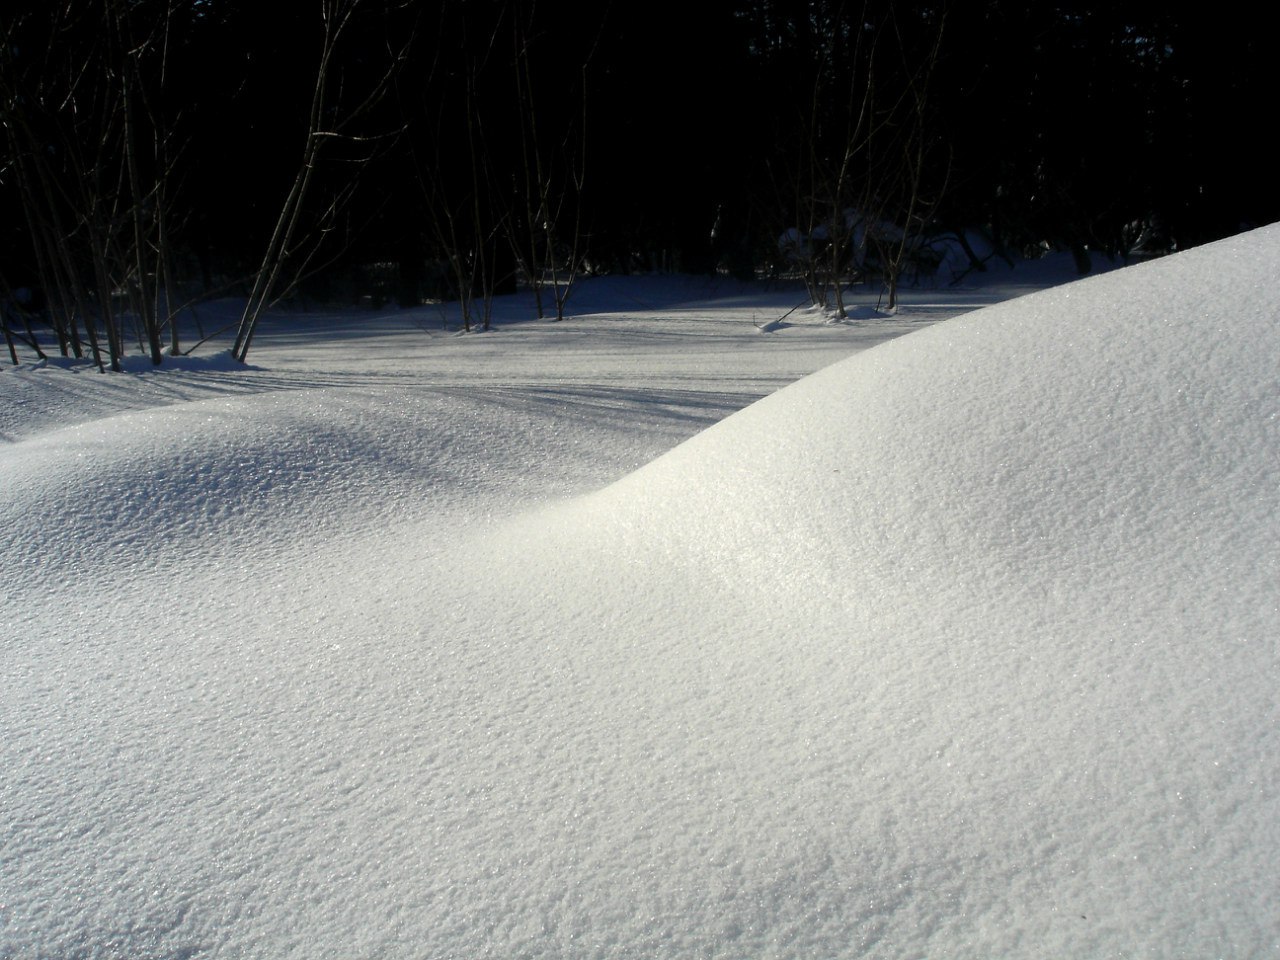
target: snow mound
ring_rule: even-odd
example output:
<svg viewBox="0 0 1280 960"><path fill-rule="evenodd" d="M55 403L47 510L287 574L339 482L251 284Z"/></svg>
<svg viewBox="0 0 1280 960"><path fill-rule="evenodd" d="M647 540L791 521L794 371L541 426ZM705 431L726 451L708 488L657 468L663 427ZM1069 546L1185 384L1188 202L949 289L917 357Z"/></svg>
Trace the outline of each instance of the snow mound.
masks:
<svg viewBox="0 0 1280 960"><path fill-rule="evenodd" d="M1180 256L1036 294L924 330L827 368L729 418L598 496L591 518L618 515L649 544L703 566L706 553L734 556L732 580L819 578L831 584L866 575L889 582L907 575L1003 592L1016 582L1033 598L1050 573L1062 590L1107 588L1121 572L1139 597L1203 589L1269 555L1259 552L1273 526L1280 380L1275 366L1278 311L1266 281L1280 248L1280 231L1270 230Z"/></svg>
<svg viewBox="0 0 1280 960"><path fill-rule="evenodd" d="M1273 280L1280 230L1275 228L981 311L875 348L771 395L597 493L506 519L499 492L512 483L526 505L562 487L555 464L587 458L607 434L555 415L561 405L331 390L215 401L97 421L6 446L2 611L10 627L0 657L0 957L725 957L1258 956L1280 939L1276 650L1280 629L1280 407ZM119 519L73 547L76 509ZM41 592L17 588L27 564L48 573ZM239 525L225 541L219 512L227 494ZM59 516L52 542L26 515Z"/></svg>
<svg viewBox="0 0 1280 960"><path fill-rule="evenodd" d="M590 560L571 580L628 582L626 599L597 605L603 623L649 617L650 627L604 647L622 689L644 689L686 740L672 750L702 759L678 775L685 791L706 804L693 833L719 841L744 817L756 818L775 883L770 918L752 915L746 952L785 955L1254 955L1280 935L1273 864L1280 853L1280 819L1271 787L1280 777L1275 698L1280 609L1280 385L1276 371L1278 311L1269 280L1280 255L1280 230L1274 229L1000 305L861 353L754 404L587 501L564 510L553 525ZM689 919L687 933L706 932L710 911ZM718 870L685 866L712 886Z"/></svg>

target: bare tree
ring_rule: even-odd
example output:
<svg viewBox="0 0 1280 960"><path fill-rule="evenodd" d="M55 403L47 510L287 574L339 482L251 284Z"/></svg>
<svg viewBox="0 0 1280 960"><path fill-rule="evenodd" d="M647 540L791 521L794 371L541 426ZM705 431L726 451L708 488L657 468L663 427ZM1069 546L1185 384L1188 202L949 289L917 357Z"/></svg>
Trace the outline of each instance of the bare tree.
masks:
<svg viewBox="0 0 1280 960"><path fill-rule="evenodd" d="M94 338L94 313L86 297L86 256L93 257L93 248L84 244L93 210L79 201L87 173L83 158L87 146L96 168L111 161L111 99L94 99L93 90L99 80L102 54L90 41L99 19L88 25L89 11L64 3L41 17L29 10L5 21L0 38L0 129L4 130L4 170L16 193L29 236L38 280L50 296L46 316L62 355L83 356L81 324L91 342ZM28 325L29 340L39 355L44 355ZM95 361L105 370L101 354L95 349ZM118 368L118 354L111 353L112 366Z"/></svg>
<svg viewBox="0 0 1280 960"><path fill-rule="evenodd" d="M489 61L497 35L496 27L476 52L468 45L472 37L464 17L458 26L461 41L460 60L450 69L433 69L427 79L424 94L429 100L433 124L430 155L414 154L414 166L426 204L428 218L437 249L447 263L452 283L457 295L464 330L470 333L475 325L486 331L491 327L493 298L497 281L495 247L507 229L496 222L492 206L496 195L485 134L485 107L480 96L480 80ZM448 7L442 9L441 33L447 21ZM455 149L460 137L465 145L465 154ZM460 92L452 85L461 82Z"/></svg>
<svg viewBox="0 0 1280 960"><path fill-rule="evenodd" d="M533 292L538 319L545 317L544 292L550 287L558 321L563 319L565 307L584 261L583 201L587 159L588 71L595 48L587 52L580 67L578 80L579 110L569 114L560 128L547 137L544 111L535 90L532 47L540 38L534 35L532 19L517 12L512 21L513 67L520 133L519 163L513 177L517 185L519 216L509 218L511 245L521 272Z"/></svg>
<svg viewBox="0 0 1280 960"><path fill-rule="evenodd" d="M874 179L880 223L892 218L894 229L869 231L868 240L877 250L889 311L896 311L900 283L908 264L922 255L921 244L925 230L946 186L949 163L941 166L941 174L937 182L930 184L928 179L935 168L932 154L936 144L931 128L929 110L930 86L941 48L945 24L945 14L941 15L930 43L913 62L902 34L901 24L890 8L889 24L896 41L895 48L901 60L902 94L892 110L897 122L884 129L883 141L871 145L879 153L875 161L878 176Z"/></svg>
<svg viewBox="0 0 1280 960"><path fill-rule="evenodd" d="M35 271L48 297L47 318L64 355L82 356L86 343L99 367L118 370L125 350L125 323L130 321L144 350L157 365L162 360L162 338L167 329L172 352L178 350L177 313L172 293L169 217L176 153L173 129L158 102L164 91L170 48L170 22L181 7L180 0L63 0L50 8L14 16L0 32L0 108L3 118L5 166L14 183L29 236Z"/></svg>
<svg viewBox="0 0 1280 960"><path fill-rule="evenodd" d="M447 265L465 330L490 327L495 294L515 290L520 278L533 293L539 319L553 308L560 319L585 261L584 194L586 181L588 68L598 35L578 34L578 41L586 40L581 58L566 53L565 38L557 32L539 33L533 4L516 3L484 8L457 2L442 4L438 33L455 41L438 51L429 74L414 93L423 99L430 125L414 138L414 168L425 203L425 216L440 260ZM574 80L554 85L560 94L570 89L570 97L544 98L540 88L552 73L560 79L571 72Z"/></svg>
<svg viewBox="0 0 1280 960"><path fill-rule="evenodd" d="M464 331L491 329L495 294L505 288L514 289L518 258L512 251L513 221L518 203L497 162L504 153L489 140L490 122L506 129L509 103L496 100L493 93L500 70L500 41L509 12L505 6L492 8L492 18L460 2L442 4L437 34L454 38L449 47L439 46L431 70L413 94L423 99L430 124L426 146L420 151L416 137L413 165L426 207L426 217L438 256L445 262L459 307Z"/></svg>
<svg viewBox="0 0 1280 960"><path fill-rule="evenodd" d="M935 21L917 25L909 38L892 3L881 8L865 0L859 5L813 3L803 15L816 49L808 101L799 123L797 162L790 177L795 220L782 236L785 255L801 272L813 303L846 317L845 286L854 279L876 277L885 283L891 306L896 306L898 284L937 196L923 189L932 167L928 104L929 81L938 58L945 15L939 12ZM923 32L930 41L922 50L915 40Z"/></svg>
<svg viewBox="0 0 1280 960"><path fill-rule="evenodd" d="M320 241L332 225L339 210L352 198L357 180L354 176L326 197L313 226L306 228L303 223L318 166L328 146L336 142L376 144L395 133L359 134L353 128L386 94L413 41L413 33L386 50L386 67L369 87L352 95L346 85L339 53L364 0L318 0L321 29L317 63L300 158L254 276L253 284L240 320L231 353L234 359L245 362L264 311L299 282L320 250ZM354 160L352 169L358 172L367 156Z"/></svg>

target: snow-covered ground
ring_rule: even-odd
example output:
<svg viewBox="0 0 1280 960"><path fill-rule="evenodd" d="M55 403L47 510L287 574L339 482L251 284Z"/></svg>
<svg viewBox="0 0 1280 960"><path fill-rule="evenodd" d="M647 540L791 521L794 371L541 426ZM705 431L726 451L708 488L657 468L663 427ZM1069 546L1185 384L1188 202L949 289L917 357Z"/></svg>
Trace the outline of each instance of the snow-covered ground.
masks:
<svg viewBox="0 0 1280 960"><path fill-rule="evenodd" d="M230 370L214 355L112 377L60 363L0 372L0 610L0 957L728 957L1261 956L1280 945L1277 652L1280 629L1280 393L1274 284L1280 229L1271 229L933 323L1016 292L1026 270L967 291L918 291L898 317L832 325L803 310L762 334L796 299L696 281L600 279L583 288L566 323L504 323L487 335L446 335L434 311L279 315L262 334L248 370Z"/></svg>

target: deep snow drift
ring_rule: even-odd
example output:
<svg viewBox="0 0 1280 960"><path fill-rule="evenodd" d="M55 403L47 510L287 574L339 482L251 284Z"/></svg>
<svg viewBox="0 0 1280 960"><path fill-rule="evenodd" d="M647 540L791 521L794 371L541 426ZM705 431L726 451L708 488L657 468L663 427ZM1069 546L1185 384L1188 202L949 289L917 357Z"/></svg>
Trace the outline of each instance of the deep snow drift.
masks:
<svg viewBox="0 0 1280 960"><path fill-rule="evenodd" d="M0 742L0 954L7 956L431 957L1256 956L1280 941L1277 668L1280 627L1280 396L1274 280L1280 229L1272 229L1014 301L919 331L829 367L739 412L602 491L487 520L461 491L538 471L540 448L563 461L591 431L558 434L551 413L426 397L394 409L357 391L319 389L302 406L274 396L206 401L43 435L4 448L3 569L37 575L6 578ZM377 507L379 481L436 465L420 489L442 506ZM469 433L414 430L441 416L464 417ZM45 541L23 518L37 506L61 540ZM76 510L106 523L74 539ZM235 444L220 417L253 424ZM310 444L320 468L298 471Z"/></svg>

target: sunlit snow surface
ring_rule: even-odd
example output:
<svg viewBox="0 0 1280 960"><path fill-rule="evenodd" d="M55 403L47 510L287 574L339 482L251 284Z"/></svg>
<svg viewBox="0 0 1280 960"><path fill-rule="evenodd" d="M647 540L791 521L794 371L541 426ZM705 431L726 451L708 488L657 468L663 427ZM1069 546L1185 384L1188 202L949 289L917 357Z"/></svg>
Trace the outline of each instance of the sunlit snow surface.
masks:
<svg viewBox="0 0 1280 960"><path fill-rule="evenodd" d="M362 357L413 349L427 334L392 330L359 344L266 338L257 372L180 372L167 399L162 377L23 370L0 375L0 388L31 413L6 419L0 461L4 635L0 671L0 957L728 957L1261 956L1280 942L1277 649L1280 632L1280 315L1274 288L1280 230L1272 229L992 307L859 353L702 429L778 385L881 336L878 323L716 339L668 304L665 325L573 320L523 351L518 327L462 342L435 382L361 373Z"/></svg>

